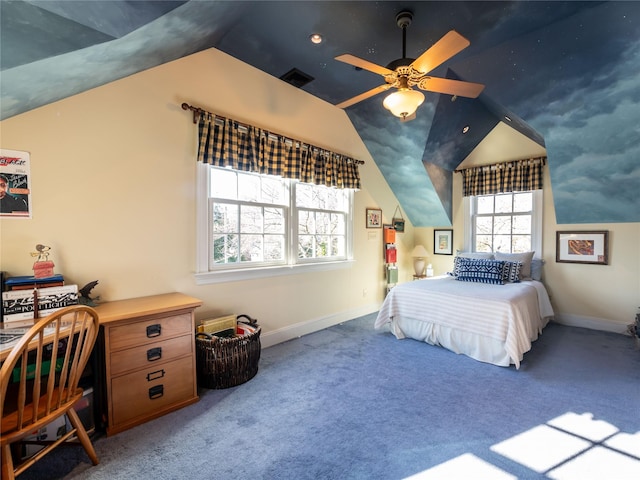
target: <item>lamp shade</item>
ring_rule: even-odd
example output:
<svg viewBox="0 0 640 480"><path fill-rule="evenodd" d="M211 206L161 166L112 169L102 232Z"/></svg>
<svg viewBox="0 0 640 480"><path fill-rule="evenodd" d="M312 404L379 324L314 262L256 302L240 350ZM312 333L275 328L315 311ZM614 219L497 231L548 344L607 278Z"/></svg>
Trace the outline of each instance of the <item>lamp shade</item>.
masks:
<svg viewBox="0 0 640 480"><path fill-rule="evenodd" d="M415 258L423 258L428 256L429 254L425 247L421 245L416 245L413 250L411 255Z"/></svg>
<svg viewBox="0 0 640 480"><path fill-rule="evenodd" d="M383 106L390 111L394 115L401 118L405 118L413 114L423 102L425 97L421 92L408 88L404 89L400 89L387 96L383 102Z"/></svg>
<svg viewBox="0 0 640 480"><path fill-rule="evenodd" d="M412 251L412 256L414 259L414 265L415 277L423 277L425 274L426 262L425 258L428 256L428 252L424 246L420 245L416 245Z"/></svg>

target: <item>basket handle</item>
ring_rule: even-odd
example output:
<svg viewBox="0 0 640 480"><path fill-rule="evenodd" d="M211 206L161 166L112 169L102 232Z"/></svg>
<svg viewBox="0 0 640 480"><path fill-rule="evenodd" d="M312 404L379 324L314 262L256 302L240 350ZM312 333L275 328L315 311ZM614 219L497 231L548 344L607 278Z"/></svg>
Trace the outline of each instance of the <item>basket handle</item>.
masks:
<svg viewBox="0 0 640 480"><path fill-rule="evenodd" d="M198 332L195 334L195 338L199 338L197 337L202 336L205 338L209 340L211 340L213 339L213 335L210 334L205 332Z"/></svg>
<svg viewBox="0 0 640 480"><path fill-rule="evenodd" d="M249 324L247 325L253 326L257 326L257 319L252 318L249 316L245 314L242 314L237 316L237 321L240 323ZM242 321L239 319L243 318L243 317L249 320L248 322L246 321Z"/></svg>

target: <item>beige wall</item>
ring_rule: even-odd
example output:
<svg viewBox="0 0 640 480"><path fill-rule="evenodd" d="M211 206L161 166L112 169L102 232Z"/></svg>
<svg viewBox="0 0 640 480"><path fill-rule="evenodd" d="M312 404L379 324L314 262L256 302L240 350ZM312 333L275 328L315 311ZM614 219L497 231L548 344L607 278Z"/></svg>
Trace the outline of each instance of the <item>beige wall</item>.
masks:
<svg viewBox="0 0 640 480"><path fill-rule="evenodd" d="M381 230L365 230L365 207L382 208L386 218L398 204L344 111L213 49L141 73L1 122L1 148L31 152L33 219L0 219L0 268L12 275L31 275L32 253L37 242L51 246L57 273L63 273L67 282L81 285L96 279L100 281L94 292L106 301L177 291L201 298L205 304L196 312L199 319L227 313L247 313L258 318L263 328L265 343L277 341L377 310L384 296ZM364 188L355 194L354 261L352 268L222 284L196 286L193 274L195 270L195 173L196 131L191 112L180 109L182 101L364 160L367 164L360 168Z"/></svg>

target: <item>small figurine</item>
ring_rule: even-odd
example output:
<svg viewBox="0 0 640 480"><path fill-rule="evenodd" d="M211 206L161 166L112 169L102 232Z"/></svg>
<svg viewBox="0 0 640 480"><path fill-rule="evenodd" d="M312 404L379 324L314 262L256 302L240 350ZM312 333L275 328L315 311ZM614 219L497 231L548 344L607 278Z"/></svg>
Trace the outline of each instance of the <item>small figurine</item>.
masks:
<svg viewBox="0 0 640 480"><path fill-rule="evenodd" d="M43 261L48 261L49 253L51 247L40 244L37 244L35 248L36 248L36 252L31 252L31 256L34 257L38 257L36 261L38 262Z"/></svg>
<svg viewBox="0 0 640 480"><path fill-rule="evenodd" d="M35 248L36 248L36 252L31 252L31 256L37 258L33 265L34 275L35 278L43 278L50 277L54 275L54 271L53 267L55 266L53 262L48 260L51 248L51 247L40 244L37 244Z"/></svg>
<svg viewBox="0 0 640 480"><path fill-rule="evenodd" d="M96 306L96 302L100 300L99 296L93 299L89 296L92 289L98 284L98 280L88 283L78 291L79 293L79 303L85 305L93 307Z"/></svg>

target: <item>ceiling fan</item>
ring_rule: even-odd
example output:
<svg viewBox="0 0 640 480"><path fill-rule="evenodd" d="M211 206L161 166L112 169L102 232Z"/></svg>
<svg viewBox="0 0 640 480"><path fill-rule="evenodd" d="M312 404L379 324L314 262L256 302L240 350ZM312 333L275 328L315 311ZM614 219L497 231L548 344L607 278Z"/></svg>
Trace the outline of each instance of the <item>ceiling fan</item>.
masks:
<svg viewBox="0 0 640 480"><path fill-rule="evenodd" d="M413 16L410 11L402 11L396 17L396 23L402 30L403 43L402 48L402 58L393 61L385 67L373 63L346 53L335 57L336 60L376 73L384 77L386 83L336 105L340 108L345 108L385 91L393 87L399 89L385 98L383 105L403 121L408 121L415 118L415 111L424 100L424 94L414 89L414 85L421 90L471 98L475 98L484 90L484 85L480 84L429 76L429 72L470 45L469 41L454 30L450 31L416 59L406 58L406 29L411 23Z"/></svg>

